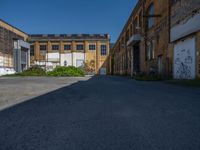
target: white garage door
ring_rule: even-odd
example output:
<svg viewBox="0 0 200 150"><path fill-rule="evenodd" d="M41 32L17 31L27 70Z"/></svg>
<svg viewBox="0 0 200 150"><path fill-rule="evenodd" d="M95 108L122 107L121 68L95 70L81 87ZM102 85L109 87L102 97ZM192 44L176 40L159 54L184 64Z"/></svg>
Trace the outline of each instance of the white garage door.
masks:
<svg viewBox="0 0 200 150"><path fill-rule="evenodd" d="M196 75L196 69L195 65L196 59L195 53L196 55L195 44L195 38L192 38L179 42L175 45L174 52L174 78L177 79L194 79Z"/></svg>

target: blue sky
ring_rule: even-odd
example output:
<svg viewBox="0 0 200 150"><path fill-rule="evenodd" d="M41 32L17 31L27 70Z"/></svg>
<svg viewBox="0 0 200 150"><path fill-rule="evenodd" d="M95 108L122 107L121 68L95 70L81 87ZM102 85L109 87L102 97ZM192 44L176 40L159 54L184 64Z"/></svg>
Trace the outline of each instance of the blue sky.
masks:
<svg viewBox="0 0 200 150"><path fill-rule="evenodd" d="M61 34L61 33L65 34L70 33L68 34L89 33L101 33L99 34L107 33L111 34L112 42L116 41L131 12L137 0L1 0L0 11L0 18L24 31L24 32L32 34L45 34L50 33Z"/></svg>

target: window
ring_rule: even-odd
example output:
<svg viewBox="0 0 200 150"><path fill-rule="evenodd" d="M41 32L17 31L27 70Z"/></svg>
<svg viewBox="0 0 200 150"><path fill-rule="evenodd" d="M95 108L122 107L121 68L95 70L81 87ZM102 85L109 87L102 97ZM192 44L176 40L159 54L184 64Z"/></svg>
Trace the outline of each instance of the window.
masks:
<svg viewBox="0 0 200 150"><path fill-rule="evenodd" d="M148 27L149 29L154 26L155 22L155 20L153 16L155 13L154 4L153 3L149 6L148 11L148 16L149 14L148 21Z"/></svg>
<svg viewBox="0 0 200 150"><path fill-rule="evenodd" d="M101 45L101 55L107 55L107 49L106 45Z"/></svg>
<svg viewBox="0 0 200 150"><path fill-rule="evenodd" d="M34 56L34 45L31 45L30 48L30 56Z"/></svg>
<svg viewBox="0 0 200 150"><path fill-rule="evenodd" d="M52 45L52 50L59 50L59 45Z"/></svg>
<svg viewBox="0 0 200 150"><path fill-rule="evenodd" d="M45 45L40 45L40 51L46 51L47 50L47 46Z"/></svg>
<svg viewBox="0 0 200 150"><path fill-rule="evenodd" d="M148 43L147 48L147 54L148 60L150 60L154 59L154 50L153 41L152 41Z"/></svg>
<svg viewBox="0 0 200 150"><path fill-rule="evenodd" d="M89 50L96 50L96 45L92 44L90 45L89 46Z"/></svg>
<svg viewBox="0 0 200 150"><path fill-rule="evenodd" d="M76 50L84 50L84 46L82 44L78 44L77 46L76 44Z"/></svg>
<svg viewBox="0 0 200 150"><path fill-rule="evenodd" d="M69 43L68 45L64 45L64 50L71 50L71 45Z"/></svg>

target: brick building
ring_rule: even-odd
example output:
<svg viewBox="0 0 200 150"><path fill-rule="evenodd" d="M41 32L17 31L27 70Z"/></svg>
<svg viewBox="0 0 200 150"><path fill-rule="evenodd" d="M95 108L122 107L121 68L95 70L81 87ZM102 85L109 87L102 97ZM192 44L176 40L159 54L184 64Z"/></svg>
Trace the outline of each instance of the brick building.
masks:
<svg viewBox="0 0 200 150"><path fill-rule="evenodd" d="M88 66L90 73L103 74L107 74L108 61L108 57L110 48L109 43L110 45L110 36L106 34L61 34L57 35L53 34L44 35L41 34L37 35L29 35L29 41L31 44L31 65L39 65L43 67L48 70L51 70L57 66L71 66L80 67L84 65Z"/></svg>
<svg viewBox="0 0 200 150"><path fill-rule="evenodd" d="M171 67L168 49L169 37L169 0L159 0L161 1L153 0L140 0L137 4L129 18L114 47L111 53L111 57L113 64L113 69L114 74L127 75L134 75L138 73L153 73L160 74L164 76L168 76L171 71Z"/></svg>
<svg viewBox="0 0 200 150"><path fill-rule="evenodd" d="M175 0L139 0L132 12L110 54L112 74L127 75L135 75L139 73L152 74L158 74L164 77L172 77L179 79L192 79L200 75L199 51L198 50L200 46L199 44L200 18L199 12L200 6L200 1L198 0Z"/></svg>
<svg viewBox="0 0 200 150"><path fill-rule="evenodd" d="M0 75L8 74L16 72L20 72L26 69L30 66L29 61L29 51L30 47L28 43L24 42L27 40L28 36L27 34L13 26L2 20L0 20Z"/></svg>

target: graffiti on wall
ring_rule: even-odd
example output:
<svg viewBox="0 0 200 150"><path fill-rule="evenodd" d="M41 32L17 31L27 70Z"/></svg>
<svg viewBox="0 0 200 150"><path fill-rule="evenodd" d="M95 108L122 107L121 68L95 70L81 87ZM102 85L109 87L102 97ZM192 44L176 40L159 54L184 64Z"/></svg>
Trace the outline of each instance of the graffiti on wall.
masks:
<svg viewBox="0 0 200 150"><path fill-rule="evenodd" d="M183 42L179 42L181 43L176 44L174 51L174 78L177 79L191 79L195 78L195 47L195 43L194 39L190 39Z"/></svg>
<svg viewBox="0 0 200 150"><path fill-rule="evenodd" d="M186 50L184 49L180 51L182 52L177 54L177 58L175 60L175 65L177 65L176 74L176 78L181 79L188 79L192 78L191 69L191 65L193 61L193 60L190 54L190 50ZM185 58L181 59L180 57L184 55L185 56L186 56ZM188 54L185 54L186 53Z"/></svg>

